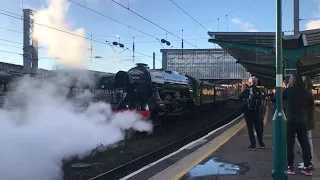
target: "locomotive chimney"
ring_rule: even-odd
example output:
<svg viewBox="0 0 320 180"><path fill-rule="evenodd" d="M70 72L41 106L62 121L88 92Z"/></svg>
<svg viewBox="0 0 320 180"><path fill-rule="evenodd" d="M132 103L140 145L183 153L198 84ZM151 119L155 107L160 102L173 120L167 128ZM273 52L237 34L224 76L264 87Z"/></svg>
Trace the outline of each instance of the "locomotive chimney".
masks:
<svg viewBox="0 0 320 180"><path fill-rule="evenodd" d="M149 69L148 65L144 63L136 63L136 66L139 67L143 67L147 69Z"/></svg>

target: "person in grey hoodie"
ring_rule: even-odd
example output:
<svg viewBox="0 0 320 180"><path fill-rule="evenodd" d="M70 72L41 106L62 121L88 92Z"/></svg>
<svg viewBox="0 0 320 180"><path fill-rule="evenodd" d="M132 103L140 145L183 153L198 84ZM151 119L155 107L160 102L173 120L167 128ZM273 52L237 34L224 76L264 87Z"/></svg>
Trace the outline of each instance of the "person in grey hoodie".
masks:
<svg viewBox="0 0 320 180"><path fill-rule="evenodd" d="M310 146L311 154L310 167L313 171L313 148L312 135L312 131L315 127L315 117L314 119L315 105L311 106L307 109L307 130L308 141ZM312 90L313 86L312 80L308 77L304 76L303 78L303 82L306 89L310 94L312 94ZM296 138L297 145L300 147L300 151L302 151L301 146L298 142L298 139ZM299 164L302 166L305 164L301 163Z"/></svg>
<svg viewBox="0 0 320 180"><path fill-rule="evenodd" d="M294 75L290 77L289 82L292 86L287 88L283 91L283 99L287 101L287 107L286 111L287 121L287 151L288 169L287 174L295 174L295 171L293 167L294 159L294 151L295 137L297 136L302 149L302 157L304 162L304 166L302 170L304 174L309 176L313 174L310 168L310 160L311 155L310 146L308 141L307 118L308 118L307 111L310 107L314 106L314 101L312 95L304 87L302 77L299 75Z"/></svg>

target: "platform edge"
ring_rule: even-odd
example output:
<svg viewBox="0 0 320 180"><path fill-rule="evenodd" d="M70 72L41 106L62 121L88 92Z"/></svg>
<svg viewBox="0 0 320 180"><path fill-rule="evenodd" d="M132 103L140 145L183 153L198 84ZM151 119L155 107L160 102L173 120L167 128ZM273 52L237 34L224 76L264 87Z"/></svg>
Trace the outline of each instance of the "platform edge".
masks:
<svg viewBox="0 0 320 180"><path fill-rule="evenodd" d="M224 144L227 142L235 135L246 126L246 125L245 121L240 121L240 122L234 125L234 126L230 128L222 134L211 141L207 144L216 144L218 145L213 145L213 148L210 149L204 154L194 161L188 166L173 177L171 180L178 180L187 173L195 166L200 163L206 158L216 151L218 149ZM268 106L264 117L264 124L266 124L269 111L269 110ZM219 142L214 142L220 139L223 139ZM178 160L178 162L176 164L180 162Z"/></svg>

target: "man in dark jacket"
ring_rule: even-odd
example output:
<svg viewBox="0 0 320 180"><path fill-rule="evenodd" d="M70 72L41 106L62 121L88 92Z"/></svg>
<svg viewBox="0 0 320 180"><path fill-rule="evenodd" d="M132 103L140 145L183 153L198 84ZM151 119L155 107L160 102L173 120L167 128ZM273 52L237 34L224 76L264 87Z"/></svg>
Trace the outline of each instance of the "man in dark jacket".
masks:
<svg viewBox="0 0 320 180"><path fill-rule="evenodd" d="M304 161L304 167L302 170L303 173L307 175L312 175L310 168L310 159L311 155L310 146L308 142L307 129L307 109L312 106L314 103L312 95L304 88L303 84L302 77L298 75L294 75L290 77L289 82L292 86L285 89L283 93L283 99L288 101L287 102L286 114L287 120L287 150L288 170L288 174L296 174L293 167L294 159L294 150L295 138L297 134L299 143L301 144L303 161Z"/></svg>
<svg viewBox="0 0 320 180"><path fill-rule="evenodd" d="M315 107L314 105L309 107L308 106L307 113L307 126L308 134L307 132L308 137L308 141L310 146L311 152L311 158L310 156L311 161L310 168L313 169L313 148L312 135L312 131L315 127L315 120L314 115ZM306 89L310 94L312 94L312 90L313 86L312 80L308 77L303 77L303 82ZM302 152L302 149L300 144L300 152ZM296 140L296 141L299 146L299 143L297 139ZM303 163L301 163L300 164L303 168Z"/></svg>
<svg viewBox="0 0 320 180"><path fill-rule="evenodd" d="M243 107L245 120L247 125L248 133L251 145L246 149L254 151L255 149L256 151L256 142L254 134L254 129L256 130L258 141L261 149L267 148L266 147L263 141L262 136L260 120L260 115L262 99L262 94L261 89L257 88L257 78L252 76L249 80L250 86L246 89L239 95L239 99L241 100L245 99L245 102Z"/></svg>
<svg viewBox="0 0 320 180"><path fill-rule="evenodd" d="M261 83L262 82L258 80L257 87L258 89L259 87L262 93L261 107L259 115L260 115L260 119L261 131L262 136L263 136L264 130L264 117L266 109L266 98L267 94L264 88Z"/></svg>

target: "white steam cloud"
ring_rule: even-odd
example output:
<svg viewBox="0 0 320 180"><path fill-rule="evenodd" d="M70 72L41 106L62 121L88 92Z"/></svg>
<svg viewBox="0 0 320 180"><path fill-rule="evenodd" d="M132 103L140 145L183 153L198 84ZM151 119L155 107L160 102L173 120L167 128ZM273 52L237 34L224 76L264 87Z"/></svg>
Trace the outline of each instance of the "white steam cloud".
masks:
<svg viewBox="0 0 320 180"><path fill-rule="evenodd" d="M73 31L69 25L65 21L65 16L68 11L70 4L64 0L50 0L48 8L36 11L33 16L35 24L34 27L34 38L38 39L40 43L47 47L48 56L59 59L60 63L76 66L83 66L85 58L87 54L87 44L84 38L85 34L84 29L80 28ZM80 37L66 33L65 32L72 33L83 37ZM47 28L51 26L53 28Z"/></svg>
<svg viewBox="0 0 320 180"><path fill-rule="evenodd" d="M131 128L141 131L152 131L152 124L142 120L140 115L132 112L126 112L113 115L112 114L110 105L102 102L91 102L92 94L88 91L81 92L73 99L68 98L70 85L74 82L70 76L78 79L81 83L93 84L93 81L87 73L78 72L71 72L69 75L63 74L57 76L44 78L37 78L23 77L14 83L14 88L6 96L4 107L0 109L0 179L7 180L24 180L28 179L37 180L59 180L63 178L62 165L62 160L76 155L82 157L87 155L99 144L110 145L123 139L123 130ZM35 30L39 42L45 44L48 48L49 55L60 58L60 63L71 65L81 65L85 55L84 50L80 45L86 44L83 39L43 27L36 25ZM69 27L64 21L64 15L68 8L68 4L61 0L51 0L48 9L37 11L35 18L36 22L68 31L71 31ZM84 36L84 30L80 29L73 32ZM87 104L87 107L83 107L79 108L79 104Z"/></svg>
<svg viewBox="0 0 320 180"><path fill-rule="evenodd" d="M252 24L248 22L240 20L241 19L233 18L232 21L234 23L240 25L240 26L243 31L250 32L259 32L259 30L255 28L256 27Z"/></svg>
<svg viewBox="0 0 320 180"><path fill-rule="evenodd" d="M317 11L313 14L313 18L315 18L314 20L310 20L305 26L307 31L308 30L316 29L320 28L320 19L319 21L320 15L320 0L314 0L314 1L317 5Z"/></svg>
<svg viewBox="0 0 320 180"><path fill-rule="evenodd" d="M97 103L91 103L86 110L80 112L76 107L75 101L67 100L66 98L68 91L69 80L55 77L51 79L39 80L23 77L17 84L16 90L8 94L7 101L4 107L0 112L0 142L1 146L0 151L0 171L1 179L10 180L23 180L27 179L40 180L53 180L62 179L62 173L61 168L63 160L75 155L82 156L86 155L99 144L110 145L123 139L123 129L133 128L139 131L149 131L153 128L150 123L141 120L141 116L139 114L128 112L112 115L110 105L101 102ZM83 92L77 97L77 102L85 102L91 96L88 92Z"/></svg>

